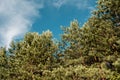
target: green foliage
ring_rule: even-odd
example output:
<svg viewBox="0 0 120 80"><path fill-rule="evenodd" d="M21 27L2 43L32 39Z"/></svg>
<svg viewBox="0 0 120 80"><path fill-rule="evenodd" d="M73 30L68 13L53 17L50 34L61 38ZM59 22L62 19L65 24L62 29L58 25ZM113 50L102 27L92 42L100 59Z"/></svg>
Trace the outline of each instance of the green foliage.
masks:
<svg viewBox="0 0 120 80"><path fill-rule="evenodd" d="M25 36L24 40L21 41L17 43L16 44L12 43L11 48L9 50L10 52L14 52L12 54L16 55L11 57L13 57L11 60L11 65L15 66L13 67L15 68L12 68L10 73L12 78L19 78L20 76L20 79L33 79L40 78L42 76L43 72L43 70L51 70L53 69L51 68L56 66L52 64L56 63L54 62L56 61L53 55L58 49L57 44L54 44L53 40L52 39L52 33L49 31L45 31L47 32L43 32L40 36L38 33L27 33Z"/></svg>
<svg viewBox="0 0 120 80"><path fill-rule="evenodd" d="M98 0L97 4L98 2L97 8L93 13L93 14L83 26L79 26L79 24L77 20L75 20L71 22L69 27L62 27L63 32L62 37L60 41L56 42L53 39L52 34L49 30L41 34L35 33L37 32L32 33L28 33L25 35L23 40L16 42L12 41L10 47L7 52L4 48L0 48L0 79L5 80L119 80L120 78L120 26L119 28L120 20L120 0Z"/></svg>
<svg viewBox="0 0 120 80"><path fill-rule="evenodd" d="M94 11L94 15L105 20L111 20L112 22L115 26L119 26L120 24L119 25L120 19L120 0L98 0L97 4L98 2L97 9L98 10Z"/></svg>
<svg viewBox="0 0 120 80"><path fill-rule="evenodd" d="M5 48L2 48L1 46L0 51L0 79L7 79L8 75L9 77L8 68L9 67L8 64L7 57L5 52L6 52Z"/></svg>
<svg viewBox="0 0 120 80"><path fill-rule="evenodd" d="M90 68L80 65L78 66L73 66L75 67L70 66L66 68L62 67L56 68L52 70L54 71L44 71L44 74L45 78L43 79L48 80L54 80L52 79L57 80L104 80L102 79L107 80L109 80L114 74L114 76L117 75L113 72L112 72L109 70L98 68L88 67Z"/></svg>

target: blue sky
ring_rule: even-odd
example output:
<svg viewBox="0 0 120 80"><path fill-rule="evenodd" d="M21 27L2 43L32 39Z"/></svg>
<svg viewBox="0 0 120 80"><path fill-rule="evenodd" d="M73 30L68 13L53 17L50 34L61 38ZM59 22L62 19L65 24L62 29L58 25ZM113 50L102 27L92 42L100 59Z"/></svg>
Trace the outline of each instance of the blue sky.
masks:
<svg viewBox="0 0 120 80"><path fill-rule="evenodd" d="M44 29L44 31L49 29L49 30L53 32L54 37L58 39L60 38L60 34L62 33L60 26L69 26L70 22L74 20L75 19L77 19L82 27L82 24L84 24L90 16L91 11L95 8L95 6L96 0L68 0L70 1L66 0L67 1L69 2L66 2L62 4L62 2L60 5L59 1L66 1L64 0L56 0L56 3L57 4L59 4L55 6L55 5L52 5L52 3L49 3L49 6L46 2L46 4L40 11L41 17L36 19L35 23L34 23L32 28L31 31L39 32L40 34ZM51 0L54 1L55 1L55 0ZM77 6L78 5L80 6Z"/></svg>
<svg viewBox="0 0 120 80"><path fill-rule="evenodd" d="M49 29L53 34L55 38L59 39L60 35L62 32L60 28L60 26L69 26L70 22L74 20L75 19L77 19L81 26L85 23L90 16L91 11L94 10L96 4L96 0L1 0L0 5L0 46L5 46L9 47L10 42L15 39L19 39L23 37L26 32L37 32L42 33L42 31L45 31Z"/></svg>

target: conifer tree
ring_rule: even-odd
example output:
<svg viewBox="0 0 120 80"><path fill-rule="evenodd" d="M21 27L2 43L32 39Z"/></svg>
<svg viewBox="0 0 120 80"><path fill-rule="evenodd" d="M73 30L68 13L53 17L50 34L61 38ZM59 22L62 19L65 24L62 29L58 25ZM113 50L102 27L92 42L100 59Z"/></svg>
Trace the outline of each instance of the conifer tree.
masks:
<svg viewBox="0 0 120 80"><path fill-rule="evenodd" d="M120 24L120 0L98 0L97 5L97 10L94 11L94 15L99 18L106 20L108 20L113 21L111 22L115 25L113 26L119 26Z"/></svg>
<svg viewBox="0 0 120 80"><path fill-rule="evenodd" d="M67 49L66 49L64 53L68 55L66 56L69 57L77 56L73 58L80 58L81 62L79 63L84 63L86 65L90 65L88 66L95 65L96 67L100 66L98 67L103 67L102 64L106 64L104 65L109 69L114 70L115 66L114 65L116 64L114 64L118 57L119 60L120 55L119 54L120 47L119 40L120 39L119 34L119 29L118 25L116 28L116 24L118 24L120 18L116 18L119 14L119 9L118 11L114 11L118 9L120 4L118 4L119 2L119 0L114 1L112 0L98 0L98 6L96 11L95 9L93 16L84 24L82 28L79 28L78 23L75 21L72 22L72 24L76 24L77 26L75 30L75 25L73 25L65 29L64 30L63 38L61 39L65 40L63 41L69 44ZM114 4L117 6L115 8L109 6ZM106 9L111 11L107 12L106 12ZM97 66L96 65L97 63L99 65ZM110 3L110 4L111 5L107 4ZM117 62L115 63L119 62L118 60ZM107 17L108 16L110 17ZM111 59L112 58L114 59Z"/></svg>
<svg viewBox="0 0 120 80"><path fill-rule="evenodd" d="M16 43L15 48L13 47L15 46L11 47L10 51L14 53L15 56L13 57L14 63L11 64L15 67L12 69L11 70L11 74L12 78L26 79L39 79L42 75L43 77L43 71L46 70L52 70L52 67L54 67L55 57L54 59L53 55L57 50L58 48L56 44L55 45L52 39L52 33L49 31L45 31L47 32L43 32L40 36L38 33L27 33L25 36L24 40L20 41L21 42Z"/></svg>
<svg viewBox="0 0 120 80"><path fill-rule="evenodd" d="M24 38L24 39L18 42L12 42L9 49L9 55L6 55L6 51L5 48L0 48L0 79L7 80L120 80L120 0L98 0L97 3L97 8L93 13L93 14L84 25L80 27L78 21L75 20L71 22L69 27L64 27L62 28L64 33L62 34L62 38L61 42L56 44L52 39L52 33L49 31L44 32L41 34L35 33L27 33Z"/></svg>
<svg viewBox="0 0 120 80"><path fill-rule="evenodd" d="M8 70L9 72L9 68L7 59L6 52L5 48L1 47L0 50L0 79L7 79L7 78L9 75Z"/></svg>

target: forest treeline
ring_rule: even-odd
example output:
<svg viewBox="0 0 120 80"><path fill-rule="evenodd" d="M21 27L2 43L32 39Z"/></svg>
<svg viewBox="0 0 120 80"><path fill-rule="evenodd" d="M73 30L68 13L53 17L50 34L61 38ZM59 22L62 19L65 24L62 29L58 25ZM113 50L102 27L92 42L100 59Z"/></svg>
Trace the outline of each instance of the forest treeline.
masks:
<svg viewBox="0 0 120 80"><path fill-rule="evenodd" d="M12 41L8 50L7 51L5 47L0 47L0 79L3 80L120 80L120 0L98 0L97 3L97 8L92 13L92 15L88 20L83 26L79 26L79 22L75 20L71 22L69 27L62 27L63 33L61 36L61 40L57 41L53 39L53 36L51 31L46 31L41 34L39 34L35 32L30 32L25 35L23 40L19 41Z"/></svg>

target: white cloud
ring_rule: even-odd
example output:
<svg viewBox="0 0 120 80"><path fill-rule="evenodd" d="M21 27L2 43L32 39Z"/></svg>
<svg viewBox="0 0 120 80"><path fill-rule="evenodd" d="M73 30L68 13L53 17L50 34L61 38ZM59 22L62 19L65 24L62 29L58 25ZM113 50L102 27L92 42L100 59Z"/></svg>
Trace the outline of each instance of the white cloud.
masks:
<svg viewBox="0 0 120 80"><path fill-rule="evenodd" d="M47 6L48 5L53 7L60 8L65 5L70 6L77 7L79 9L87 9L91 10L95 8L90 5L92 4L89 4L90 0L0 0L0 46L1 46L5 45L3 46L9 47L10 42L15 38L18 37L23 36L31 27L34 21L33 20L35 17L40 16L39 13L39 9L43 8L43 5Z"/></svg>
<svg viewBox="0 0 120 80"><path fill-rule="evenodd" d="M39 3L39 4L34 1L36 0L0 0L0 46L6 45L4 46L9 47L10 42L16 37L19 36L23 35L26 31L27 32L32 25L33 23L33 17L39 16L39 9L43 7L43 5Z"/></svg>
<svg viewBox="0 0 120 80"><path fill-rule="evenodd" d="M64 5L77 7L79 9L86 9L93 10L94 7L92 5L91 7L90 0L53 0L53 6L57 8L59 8L63 6Z"/></svg>
<svg viewBox="0 0 120 80"><path fill-rule="evenodd" d="M53 6L57 8L59 8L63 5L66 4L67 0L59 0L55 1L53 0Z"/></svg>

